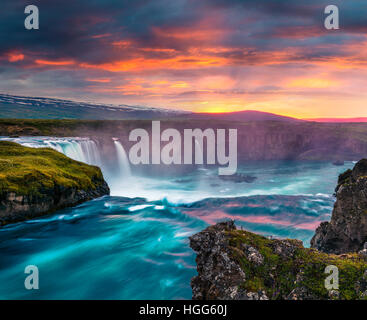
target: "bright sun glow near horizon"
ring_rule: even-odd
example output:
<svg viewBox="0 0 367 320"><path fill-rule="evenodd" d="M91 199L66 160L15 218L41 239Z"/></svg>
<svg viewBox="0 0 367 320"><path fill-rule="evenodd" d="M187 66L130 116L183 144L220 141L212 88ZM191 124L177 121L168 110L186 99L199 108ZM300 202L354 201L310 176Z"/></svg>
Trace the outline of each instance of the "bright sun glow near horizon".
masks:
<svg viewBox="0 0 367 320"><path fill-rule="evenodd" d="M366 66L367 46L366 24L358 17L367 16L367 7L364 0L354 0L353 4L343 3L343 26L338 30L325 30L322 15L328 0L310 0L303 4L293 0L287 2L287 6L280 6L279 1L266 0L266 5L253 5L253 1L167 1L159 0L126 5L112 0L97 1L75 0L82 10L68 10L59 6L58 1L42 3L42 17L53 16L53 21L44 21L36 34L31 31L19 29L16 35L5 30L18 30L19 21L14 18L19 8L14 4L9 4L6 12L0 19L8 28L0 28L0 64L2 75L0 79L1 91L16 95L55 97L77 101L147 106L199 112L220 113L247 110L255 110L299 118L341 117L367 117L367 70ZM274 8L276 15L267 9Z"/></svg>

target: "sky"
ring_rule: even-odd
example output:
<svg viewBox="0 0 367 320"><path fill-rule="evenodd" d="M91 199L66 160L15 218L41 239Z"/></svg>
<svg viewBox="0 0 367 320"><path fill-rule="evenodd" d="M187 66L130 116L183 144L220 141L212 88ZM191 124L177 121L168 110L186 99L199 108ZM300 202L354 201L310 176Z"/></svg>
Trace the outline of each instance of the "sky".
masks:
<svg viewBox="0 0 367 320"><path fill-rule="evenodd" d="M301 118L336 117L367 117L367 4L365 0L136 0L2 0L0 4L0 92L18 95L50 97L92 102L138 105L205 112L225 112L245 110L258 110ZM340 13L340 30L328 30L324 27L325 7L331 4L338 5ZM30 4L38 5L40 16L40 30L26 30L24 8Z"/></svg>

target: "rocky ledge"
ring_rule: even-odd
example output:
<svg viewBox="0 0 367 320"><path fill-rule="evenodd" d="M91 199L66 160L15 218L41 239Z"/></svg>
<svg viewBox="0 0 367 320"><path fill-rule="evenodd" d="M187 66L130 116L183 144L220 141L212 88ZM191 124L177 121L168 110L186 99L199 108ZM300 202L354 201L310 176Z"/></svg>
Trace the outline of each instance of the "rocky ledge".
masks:
<svg viewBox="0 0 367 320"><path fill-rule="evenodd" d="M245 299L249 300L284 299L367 299L367 159L363 159L357 163L353 169L345 172L339 176L338 184L335 191L336 201L332 214L331 221L321 223L311 241L311 249L304 248L301 241L270 239L242 230L237 230L233 222L226 222L211 226L190 238L190 246L198 253L196 258L198 275L192 279L193 299ZM327 290L325 284L325 268L330 265L337 266L339 273L339 290Z"/></svg>
<svg viewBox="0 0 367 320"><path fill-rule="evenodd" d="M99 168L75 161L54 150L47 148L27 148L15 143L2 141L0 145L0 225L21 221L47 214L66 207L73 206L98 197L109 194L110 190Z"/></svg>
<svg viewBox="0 0 367 320"><path fill-rule="evenodd" d="M304 248L300 240L284 240L270 239L245 231L236 229L235 224L231 221L211 226L190 238L190 245L197 254L196 258L198 275L192 279L191 283L194 300L211 300L215 299L226 300L276 300L280 299L291 300L339 299L367 299L367 263L366 256L356 253L340 255L340 256L323 253L313 249ZM329 265L337 266L339 270L339 290L327 290L324 285L326 277L325 268Z"/></svg>
<svg viewBox="0 0 367 320"><path fill-rule="evenodd" d="M367 159L362 159L357 163L353 169L345 172L339 176L338 184L335 191L336 199L330 222L324 222L318 227L314 236L311 241L312 247L324 252L338 254L349 252L356 252L367 249Z"/></svg>

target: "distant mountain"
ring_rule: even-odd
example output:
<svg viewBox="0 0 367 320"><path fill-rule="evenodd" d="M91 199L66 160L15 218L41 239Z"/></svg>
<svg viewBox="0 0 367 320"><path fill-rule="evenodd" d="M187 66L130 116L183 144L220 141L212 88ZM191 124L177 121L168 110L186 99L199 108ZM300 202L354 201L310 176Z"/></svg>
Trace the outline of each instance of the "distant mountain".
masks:
<svg viewBox="0 0 367 320"><path fill-rule="evenodd" d="M224 113L197 113L168 109L147 107L143 106L115 105L78 102L67 100L48 98L16 96L0 94L0 118L27 119L71 119L94 120L112 120L135 119L168 119L179 118L201 120L205 119L243 122L266 121L299 122L306 121L298 119L265 112L255 111L250 110L244 111Z"/></svg>
<svg viewBox="0 0 367 320"><path fill-rule="evenodd" d="M35 119L79 119L110 120L133 119L148 119L173 118L182 115L191 114L187 112L138 106L120 105L96 104L57 99L48 98L30 97L16 96L0 94L0 118Z"/></svg>
<svg viewBox="0 0 367 320"><path fill-rule="evenodd" d="M186 117L197 119L225 120L232 121L248 122L249 121L271 121L294 122L301 122L306 121L290 117L283 116L271 113L249 110L245 111L234 112L224 113L194 113L190 115L186 115Z"/></svg>
<svg viewBox="0 0 367 320"><path fill-rule="evenodd" d="M359 117L357 118L322 118L306 119L304 120L310 121L328 123L362 123L367 122L367 117Z"/></svg>

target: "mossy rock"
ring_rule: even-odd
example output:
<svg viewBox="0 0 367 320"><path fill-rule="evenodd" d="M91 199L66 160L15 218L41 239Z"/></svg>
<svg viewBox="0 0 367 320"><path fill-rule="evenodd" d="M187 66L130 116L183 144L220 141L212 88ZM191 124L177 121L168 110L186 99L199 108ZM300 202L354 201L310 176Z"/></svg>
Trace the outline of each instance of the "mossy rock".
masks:
<svg viewBox="0 0 367 320"><path fill-rule="evenodd" d="M286 298L295 286L305 288L309 295L319 299L329 299L329 292L325 287L324 281L327 276L324 269L329 265L333 265L337 267L339 271L339 298L348 300L361 298L356 286L359 280L363 279L364 275L367 270L367 262L365 258L360 255L355 253L340 255L326 254L313 249L304 248L302 244L296 240L278 240L270 239L246 231L238 230L227 232L228 239L233 256L240 264L249 279L241 285L245 290L254 292L262 290L266 292L267 296L273 299L282 299ZM244 245L254 247L261 254L264 259L262 265L257 265L251 262L245 254L238 254ZM280 248L285 246L290 251L286 254L282 254L278 252Z"/></svg>
<svg viewBox="0 0 367 320"><path fill-rule="evenodd" d="M205 300L209 299L230 300L325 300L344 299L342 300L367 299L367 257L362 253L352 253L340 255L328 254L304 247L301 241L292 239L271 239L243 230L236 229L233 221L227 221L208 227L204 230L190 237L190 245L197 254L196 260L198 275L193 278L191 282L193 293L193 299ZM330 274L325 273L327 266L334 266L338 268L339 288L327 288L326 281Z"/></svg>
<svg viewBox="0 0 367 320"><path fill-rule="evenodd" d="M92 166L73 160L58 152L49 148L31 148L22 146L16 143L4 141L0 141L0 194L12 192L18 195L40 195L45 190L52 189L57 185L60 189L73 187L79 190L94 189L104 181L101 171L98 167Z"/></svg>

